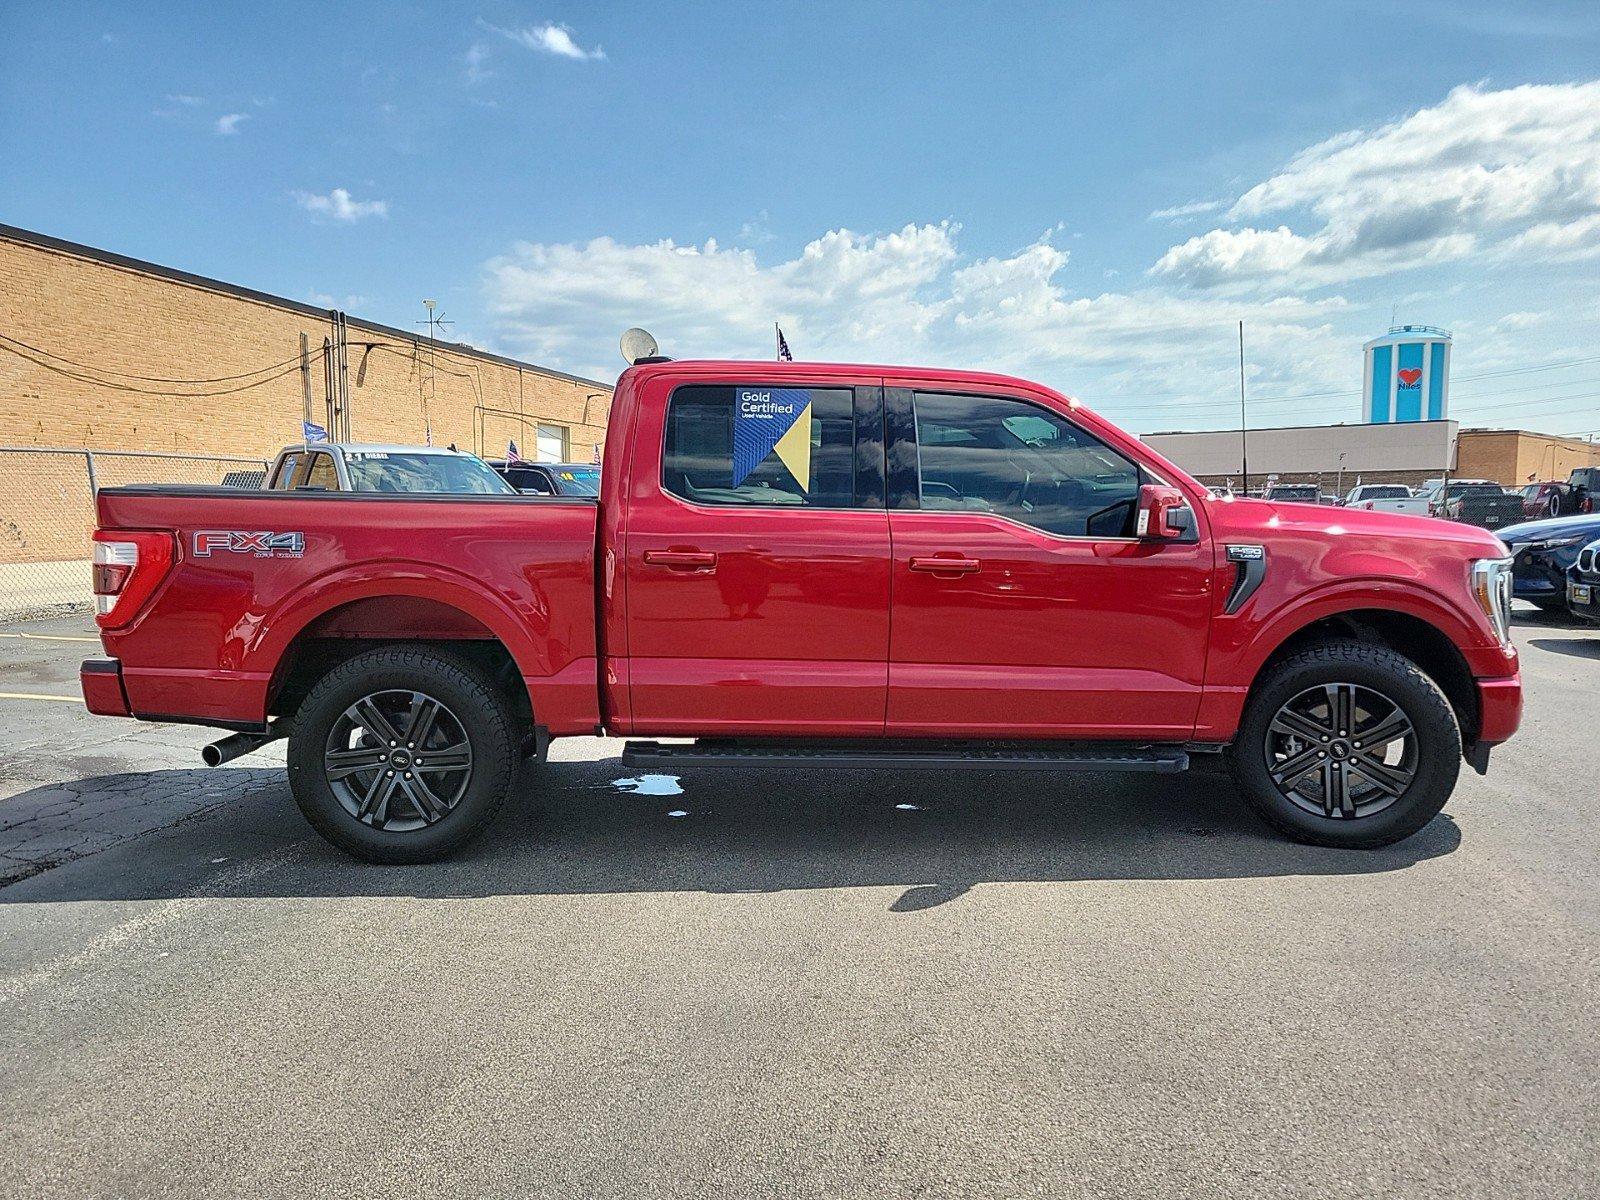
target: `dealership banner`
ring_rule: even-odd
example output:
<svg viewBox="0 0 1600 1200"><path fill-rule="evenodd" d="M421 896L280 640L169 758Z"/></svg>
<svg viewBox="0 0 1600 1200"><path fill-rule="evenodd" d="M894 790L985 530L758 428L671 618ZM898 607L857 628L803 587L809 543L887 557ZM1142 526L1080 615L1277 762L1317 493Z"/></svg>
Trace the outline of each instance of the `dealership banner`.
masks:
<svg viewBox="0 0 1600 1200"><path fill-rule="evenodd" d="M809 389L761 388L737 387L735 391L733 441L733 486L738 488L772 453L776 455L805 492L809 490L812 398Z"/></svg>

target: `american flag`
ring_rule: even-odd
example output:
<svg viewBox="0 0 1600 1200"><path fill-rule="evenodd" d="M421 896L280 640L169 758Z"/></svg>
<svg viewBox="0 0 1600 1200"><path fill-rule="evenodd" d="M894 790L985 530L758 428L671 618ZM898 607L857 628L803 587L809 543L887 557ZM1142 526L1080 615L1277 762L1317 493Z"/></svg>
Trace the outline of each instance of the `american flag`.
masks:
<svg viewBox="0 0 1600 1200"><path fill-rule="evenodd" d="M507 465L523 464L527 461L521 455L514 440L508 440L507 452L506 457Z"/></svg>
<svg viewBox="0 0 1600 1200"><path fill-rule="evenodd" d="M777 359L781 361L793 361L792 354L780 327L775 323L777 350Z"/></svg>

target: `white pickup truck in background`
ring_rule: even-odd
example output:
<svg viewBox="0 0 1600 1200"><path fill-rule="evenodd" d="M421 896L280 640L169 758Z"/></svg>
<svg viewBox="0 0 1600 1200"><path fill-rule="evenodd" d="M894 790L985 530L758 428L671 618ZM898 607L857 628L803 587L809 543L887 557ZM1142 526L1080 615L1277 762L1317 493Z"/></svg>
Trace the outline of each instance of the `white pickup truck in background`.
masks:
<svg viewBox="0 0 1600 1200"><path fill-rule="evenodd" d="M1398 484L1358 485L1348 493L1343 502L1343 507L1425 516L1429 515L1429 505L1426 496L1414 495L1408 487Z"/></svg>

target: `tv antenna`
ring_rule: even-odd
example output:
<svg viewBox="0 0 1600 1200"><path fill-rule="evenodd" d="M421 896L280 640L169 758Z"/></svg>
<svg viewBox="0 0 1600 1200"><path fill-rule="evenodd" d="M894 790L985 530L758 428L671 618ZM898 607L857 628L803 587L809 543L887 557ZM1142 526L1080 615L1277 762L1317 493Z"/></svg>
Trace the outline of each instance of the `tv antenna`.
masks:
<svg viewBox="0 0 1600 1200"><path fill-rule="evenodd" d="M436 348L443 330L454 325L453 321L446 320L442 311L437 310L436 300L424 298L423 302L427 315L424 321L416 324L427 326L428 333L426 386L418 389L421 393L422 409L426 444L432 446L431 427L431 408L436 400L437 388Z"/></svg>

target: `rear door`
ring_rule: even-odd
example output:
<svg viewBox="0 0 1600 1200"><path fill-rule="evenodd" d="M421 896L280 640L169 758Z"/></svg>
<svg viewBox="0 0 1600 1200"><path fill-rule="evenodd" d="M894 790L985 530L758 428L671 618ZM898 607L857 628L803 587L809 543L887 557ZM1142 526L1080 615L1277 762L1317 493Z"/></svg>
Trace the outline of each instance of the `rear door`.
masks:
<svg viewBox="0 0 1600 1200"><path fill-rule="evenodd" d="M1204 673L1210 614L1211 550L1203 528L1191 544L1135 538L1138 488L1156 479L1039 395L918 391L887 387L893 604L887 732L891 735L1074 737L1183 740L1193 733Z"/></svg>
<svg viewBox="0 0 1600 1200"><path fill-rule="evenodd" d="M889 532L884 504L881 388L876 381L807 375L803 382L665 377L652 381L660 391L642 397L633 439L625 539L627 661L635 733L881 736L884 726L889 630Z"/></svg>

